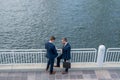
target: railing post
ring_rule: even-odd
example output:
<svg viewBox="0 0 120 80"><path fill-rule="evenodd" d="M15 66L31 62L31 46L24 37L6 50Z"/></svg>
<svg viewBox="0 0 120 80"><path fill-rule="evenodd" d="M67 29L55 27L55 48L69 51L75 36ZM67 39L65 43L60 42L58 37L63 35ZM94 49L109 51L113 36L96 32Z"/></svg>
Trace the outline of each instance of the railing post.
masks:
<svg viewBox="0 0 120 80"><path fill-rule="evenodd" d="M15 55L14 57L15 53L13 49L12 52L12 56L13 60L12 64L15 64Z"/></svg>
<svg viewBox="0 0 120 80"><path fill-rule="evenodd" d="M98 50L97 63L98 66L101 67L103 66L104 57L106 48L105 47L104 45L100 45L98 49Z"/></svg>

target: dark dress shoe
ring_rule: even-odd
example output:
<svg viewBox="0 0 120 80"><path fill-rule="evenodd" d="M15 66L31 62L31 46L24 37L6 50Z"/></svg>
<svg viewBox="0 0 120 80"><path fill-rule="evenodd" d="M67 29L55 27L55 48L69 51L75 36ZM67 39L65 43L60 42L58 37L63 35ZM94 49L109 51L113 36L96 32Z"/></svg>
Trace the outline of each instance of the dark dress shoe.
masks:
<svg viewBox="0 0 120 80"><path fill-rule="evenodd" d="M48 69L45 70L48 71Z"/></svg>
<svg viewBox="0 0 120 80"><path fill-rule="evenodd" d="M48 69L48 68L44 71L49 72Z"/></svg>
<svg viewBox="0 0 120 80"><path fill-rule="evenodd" d="M54 72L50 73L50 75L54 75L56 72L57 71L52 71Z"/></svg>
<svg viewBox="0 0 120 80"><path fill-rule="evenodd" d="M66 71L62 72L62 74L68 74L68 72L64 72Z"/></svg>
<svg viewBox="0 0 120 80"><path fill-rule="evenodd" d="M56 65L55 65L54 67L61 67Z"/></svg>
<svg viewBox="0 0 120 80"><path fill-rule="evenodd" d="M44 71L48 73L49 71L48 70Z"/></svg>

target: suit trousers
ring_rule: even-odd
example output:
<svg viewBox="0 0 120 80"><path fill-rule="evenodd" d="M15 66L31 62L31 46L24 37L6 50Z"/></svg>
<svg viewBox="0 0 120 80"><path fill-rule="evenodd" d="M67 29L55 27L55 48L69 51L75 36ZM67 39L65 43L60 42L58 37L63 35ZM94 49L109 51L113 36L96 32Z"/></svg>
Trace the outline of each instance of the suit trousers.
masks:
<svg viewBox="0 0 120 80"><path fill-rule="evenodd" d="M48 59L46 70L47 68L48 70L50 65L50 73L54 72L53 71L54 61L54 59Z"/></svg>
<svg viewBox="0 0 120 80"><path fill-rule="evenodd" d="M60 61L62 58L62 53L61 55L57 57L57 66L60 67ZM65 72L68 72L68 68L67 69L66 67ZM63 60L66 62L66 59Z"/></svg>

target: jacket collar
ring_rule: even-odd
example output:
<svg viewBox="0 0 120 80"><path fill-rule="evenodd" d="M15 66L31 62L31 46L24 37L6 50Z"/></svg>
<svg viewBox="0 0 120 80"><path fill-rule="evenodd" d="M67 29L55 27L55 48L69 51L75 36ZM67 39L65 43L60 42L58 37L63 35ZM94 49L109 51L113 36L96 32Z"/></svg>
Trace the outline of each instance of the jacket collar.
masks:
<svg viewBox="0 0 120 80"><path fill-rule="evenodd" d="M68 43L67 41L64 45L64 48Z"/></svg>

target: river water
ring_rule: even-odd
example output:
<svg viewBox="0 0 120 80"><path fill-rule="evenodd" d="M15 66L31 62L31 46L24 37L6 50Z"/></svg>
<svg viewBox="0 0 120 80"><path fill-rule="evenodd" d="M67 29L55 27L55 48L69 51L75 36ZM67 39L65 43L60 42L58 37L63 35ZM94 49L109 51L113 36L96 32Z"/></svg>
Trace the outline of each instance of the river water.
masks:
<svg viewBox="0 0 120 80"><path fill-rule="evenodd" d="M63 37L67 37L73 49L74 48L97 48L100 44L104 44L107 47L120 47L120 1L118 0L0 0L0 49L35 49L44 48L44 44L49 38L52 35L56 36L56 41L55 43L57 48L61 48L61 38Z"/></svg>

